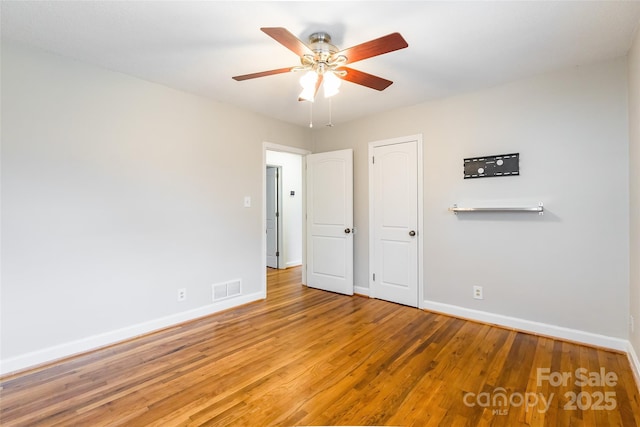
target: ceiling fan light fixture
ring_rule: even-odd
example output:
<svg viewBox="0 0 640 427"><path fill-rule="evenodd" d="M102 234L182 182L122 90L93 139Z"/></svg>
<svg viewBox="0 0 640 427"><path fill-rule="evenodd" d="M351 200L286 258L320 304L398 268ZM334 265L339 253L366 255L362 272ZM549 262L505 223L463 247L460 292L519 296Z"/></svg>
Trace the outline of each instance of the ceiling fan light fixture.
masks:
<svg viewBox="0 0 640 427"><path fill-rule="evenodd" d="M313 102L315 95L315 89L317 82L318 78L318 74L314 71L309 71L300 78L300 83L303 89L298 98L305 100Z"/></svg>
<svg viewBox="0 0 640 427"><path fill-rule="evenodd" d="M325 98L331 97L339 93L339 89L341 85L341 79L337 77L333 71L329 71L324 73L323 85Z"/></svg>
<svg viewBox="0 0 640 427"><path fill-rule="evenodd" d="M409 47L405 39L397 32L386 35L349 48L340 50L332 44L330 35L324 31L311 34L308 44L302 41L284 27L261 27L261 31L300 57L300 65L231 77L236 81L240 81L290 72L306 72L300 79L300 83L303 89L299 96L300 101L305 100L313 103L320 86L324 85L325 99L338 94L342 79L356 84L380 91L384 90L394 82L345 66L352 63Z"/></svg>

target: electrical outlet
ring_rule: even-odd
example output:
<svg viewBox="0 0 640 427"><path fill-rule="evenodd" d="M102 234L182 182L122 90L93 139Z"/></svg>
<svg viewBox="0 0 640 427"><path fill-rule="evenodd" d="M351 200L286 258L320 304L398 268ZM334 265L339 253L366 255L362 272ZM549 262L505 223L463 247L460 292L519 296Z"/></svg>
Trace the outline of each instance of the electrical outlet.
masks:
<svg viewBox="0 0 640 427"><path fill-rule="evenodd" d="M177 301L182 301L186 300L186 288L179 288L178 291Z"/></svg>
<svg viewBox="0 0 640 427"><path fill-rule="evenodd" d="M473 298L476 299L482 300L483 298L483 288L480 286L473 286Z"/></svg>

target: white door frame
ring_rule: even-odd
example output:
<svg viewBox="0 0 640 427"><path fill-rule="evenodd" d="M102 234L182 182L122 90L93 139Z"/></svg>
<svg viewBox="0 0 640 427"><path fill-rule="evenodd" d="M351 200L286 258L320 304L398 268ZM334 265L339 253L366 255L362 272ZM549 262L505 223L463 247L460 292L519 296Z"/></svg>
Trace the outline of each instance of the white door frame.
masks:
<svg viewBox="0 0 640 427"><path fill-rule="evenodd" d="M282 166L278 165L267 164L267 168L272 168L276 169L276 186L275 190L276 196L276 210L277 214L276 221L276 231L277 261L277 269L286 269L285 263L281 261L288 259L287 255L283 237L283 233L282 214L283 210L282 191ZM266 205L266 191L265 193L265 207Z"/></svg>
<svg viewBox="0 0 640 427"><path fill-rule="evenodd" d="M266 224L266 169L267 165L266 156L267 151L285 152L299 155L303 157L312 152L309 150L267 142L263 142L262 159L262 224ZM264 274L262 274L261 292L266 299L267 284L266 275L266 233L264 233L264 227L261 227L262 251L262 270ZM303 217L302 225L303 229L302 234L302 283L306 285L306 221ZM306 182L304 162L303 161L302 180L302 188L306 189ZM306 212L306 191L302 191L303 212Z"/></svg>
<svg viewBox="0 0 640 427"><path fill-rule="evenodd" d="M417 141L417 165L418 181L417 185L418 219L418 228L417 232L418 240L418 309L424 308L424 239L423 190L423 138L422 134L416 134L402 137L370 142L368 148L369 200L368 210L369 210L369 271L368 278L370 292L373 285L373 275L375 262L374 255L374 242L372 237L374 234L373 202L374 198L374 177L372 164L373 160L373 154L376 147L395 144L399 144L413 141Z"/></svg>

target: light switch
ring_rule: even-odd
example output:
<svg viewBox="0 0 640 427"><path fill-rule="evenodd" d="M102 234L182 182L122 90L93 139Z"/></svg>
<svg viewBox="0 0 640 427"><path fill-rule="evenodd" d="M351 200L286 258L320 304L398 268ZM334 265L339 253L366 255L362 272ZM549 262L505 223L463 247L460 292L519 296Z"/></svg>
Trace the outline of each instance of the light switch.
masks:
<svg viewBox="0 0 640 427"><path fill-rule="evenodd" d="M249 196L245 196L244 199L244 207L247 208L251 207L251 197Z"/></svg>

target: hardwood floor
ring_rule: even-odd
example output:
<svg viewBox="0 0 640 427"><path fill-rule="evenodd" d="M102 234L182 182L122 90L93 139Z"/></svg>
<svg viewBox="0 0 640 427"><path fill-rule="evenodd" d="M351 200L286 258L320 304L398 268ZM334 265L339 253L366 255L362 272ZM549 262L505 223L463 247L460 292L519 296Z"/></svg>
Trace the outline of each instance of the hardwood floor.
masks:
<svg viewBox="0 0 640 427"><path fill-rule="evenodd" d="M3 379L0 385L0 423L4 426L178 426L186 425L231 426L367 425L425 426L429 425L564 426L635 426L640 424L640 396L625 355L444 316L373 299L343 296L300 286L300 269L270 270L267 299L71 359L51 366Z"/></svg>

